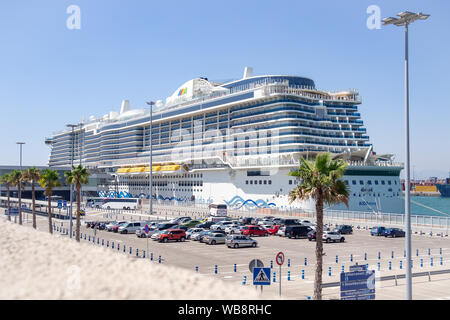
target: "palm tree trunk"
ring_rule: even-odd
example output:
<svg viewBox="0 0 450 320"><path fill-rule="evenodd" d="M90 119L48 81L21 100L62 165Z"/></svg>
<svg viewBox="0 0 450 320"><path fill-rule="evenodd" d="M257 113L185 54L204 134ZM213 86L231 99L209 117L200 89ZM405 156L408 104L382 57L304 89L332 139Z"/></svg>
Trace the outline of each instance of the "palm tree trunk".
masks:
<svg viewBox="0 0 450 320"><path fill-rule="evenodd" d="M19 209L18 207L19 219L19 224L22 225L22 214L21 197L21 182L19 182L18 185L18 203Z"/></svg>
<svg viewBox="0 0 450 320"><path fill-rule="evenodd" d="M48 192L48 215L49 229L49 233L51 234L53 233L52 222L52 217L51 200L51 192Z"/></svg>
<svg viewBox="0 0 450 320"><path fill-rule="evenodd" d="M316 199L316 215L317 219L316 228L316 268L315 272L314 293L314 300L322 300L322 283L323 261L323 217L323 195L320 191L317 201Z"/></svg>
<svg viewBox="0 0 450 320"><path fill-rule="evenodd" d="M36 221L35 204L35 191L34 180L31 181L32 187L32 218L33 220L32 225L33 223L33 228L36 229Z"/></svg>
<svg viewBox="0 0 450 320"><path fill-rule="evenodd" d="M76 184L78 185L76 186L77 192L77 204L76 221L76 241L80 242L80 207L81 185Z"/></svg>
<svg viewBox="0 0 450 320"><path fill-rule="evenodd" d="M10 210L10 189L11 188L7 187L7 200L8 216L8 221L11 221Z"/></svg>

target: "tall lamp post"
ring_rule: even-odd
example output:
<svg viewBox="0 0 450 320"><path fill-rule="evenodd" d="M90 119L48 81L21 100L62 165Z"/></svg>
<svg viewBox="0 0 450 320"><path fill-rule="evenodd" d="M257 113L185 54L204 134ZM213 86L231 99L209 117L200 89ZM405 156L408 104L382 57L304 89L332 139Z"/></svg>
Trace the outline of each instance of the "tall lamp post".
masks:
<svg viewBox="0 0 450 320"><path fill-rule="evenodd" d="M420 13L414 13L406 11L398 14L398 18L390 17L383 19L383 25L388 25L392 24L396 26L405 27L405 118L406 154L405 177L405 225L406 233L405 238L406 260L406 300L412 300L412 278L411 269L412 265L411 256L411 239L410 194L410 152L409 129L409 81L408 48L408 28L410 24L418 20L426 20L431 15Z"/></svg>
<svg viewBox="0 0 450 320"><path fill-rule="evenodd" d="M150 188L149 195L149 212L150 216L153 213L152 208L152 188L153 190L152 181L152 108L155 103L156 102L151 101L150 102L146 102L149 106L150 112L150 116L149 135L150 155L150 166L149 183L150 185L149 190Z"/></svg>
<svg viewBox="0 0 450 320"><path fill-rule="evenodd" d="M71 239L72 237L72 236L73 230L72 232L73 226L72 218L73 216L72 210L73 202L73 184L71 184L70 187L70 199L69 218L69 235ZM72 143L71 162L71 167L72 169L74 158L74 128L78 126L79 125L67 124L66 127L68 127L72 129Z"/></svg>
<svg viewBox="0 0 450 320"><path fill-rule="evenodd" d="M24 142L16 142L20 147L20 170L22 173L22 146L26 143ZM22 215L21 212L22 212L21 203L19 203L19 210L20 220ZM22 184L21 186L21 182L19 179L19 188L21 191ZM19 221L20 223L22 222L20 221Z"/></svg>

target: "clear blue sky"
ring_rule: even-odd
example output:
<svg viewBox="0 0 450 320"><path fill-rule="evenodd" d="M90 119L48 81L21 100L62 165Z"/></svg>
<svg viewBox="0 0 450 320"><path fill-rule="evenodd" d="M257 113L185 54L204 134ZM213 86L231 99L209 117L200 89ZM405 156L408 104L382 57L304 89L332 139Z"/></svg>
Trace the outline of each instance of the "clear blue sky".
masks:
<svg viewBox="0 0 450 320"><path fill-rule="evenodd" d="M179 1L59 0L37 1L9 0L0 2L0 103L1 117L0 138L0 164L17 164L19 160L17 141L25 141L23 164L28 165L46 165L50 149L44 144L44 138L64 128L65 123L80 121L82 116L100 116L112 110L119 111L121 99L129 99L133 108L144 107L147 99L165 99L182 83L194 77L205 76L213 80L240 78L245 66L252 66L256 74L285 74L306 76L314 79L318 87L331 90L353 88L359 89L363 101L360 110L376 153L394 153L398 161L404 161L404 85L403 78L404 40L403 29L391 26L371 31L366 26L368 5L379 5L382 17L391 16L403 10L421 11L431 14L430 20L416 22L410 28L411 133L411 158L416 177L447 176L450 166L450 108L448 96L450 92L450 44L448 32L450 28L450 2L446 0L422 1L377 1L373 0L321 1ZM67 7L74 4L81 8L81 30L70 30L66 27Z"/></svg>

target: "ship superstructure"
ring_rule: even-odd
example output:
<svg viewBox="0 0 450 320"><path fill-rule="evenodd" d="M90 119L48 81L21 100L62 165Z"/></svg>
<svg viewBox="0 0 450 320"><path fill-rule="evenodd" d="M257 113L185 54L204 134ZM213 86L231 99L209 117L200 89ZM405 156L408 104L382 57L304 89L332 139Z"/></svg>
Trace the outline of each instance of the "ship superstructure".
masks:
<svg viewBox="0 0 450 320"><path fill-rule="evenodd" d="M56 133L47 141L52 147L49 162L49 166L68 166L73 156L74 162L81 161L85 166L103 170L111 176L109 182L99 186L99 194L105 196L132 196L149 198L150 140L153 152L153 197L162 202L226 203L232 207L270 207L287 208L291 206L311 207L313 203L288 204L287 193L299 182L287 173L299 166L299 157L311 158L321 152L330 152L334 158L342 158L350 163L344 179L351 189L350 210L394 212L403 211L399 175L403 165L392 161L393 155L375 155L358 109L361 100L356 90L330 92L316 88L314 81L305 77L277 75L253 76L251 69L247 68L242 79L224 83L216 83L204 78L193 79L180 86L165 102L157 101L153 111L150 130L150 109L131 109L128 101L123 101L120 112L111 112L99 119L91 117L72 132L68 130ZM335 209L346 209L340 205Z"/></svg>

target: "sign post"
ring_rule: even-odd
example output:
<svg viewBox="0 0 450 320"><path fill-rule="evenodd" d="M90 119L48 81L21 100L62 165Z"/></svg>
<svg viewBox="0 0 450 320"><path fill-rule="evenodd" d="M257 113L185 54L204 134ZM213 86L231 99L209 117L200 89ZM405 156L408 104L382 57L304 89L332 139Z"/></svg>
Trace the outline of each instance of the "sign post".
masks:
<svg viewBox="0 0 450 320"><path fill-rule="evenodd" d="M149 254L148 241L148 239L149 227L147 223L144 228L145 233L146 233L147 249L147 254Z"/></svg>
<svg viewBox="0 0 450 320"><path fill-rule="evenodd" d="M279 281L279 294L281 297L281 289L282 273L281 266L283 265L285 257L283 252L279 252L276 256L276 263L278 264L280 268L279 275L280 280Z"/></svg>
<svg viewBox="0 0 450 320"><path fill-rule="evenodd" d="M257 259L254 259L250 261L249 265L249 269L252 274L254 274L254 269L257 268L263 268L264 266L263 262L261 260ZM263 291L263 287L261 284L261 294ZM255 287L256 289L258 288L256 287ZM254 278L255 280L255 275ZM270 275L270 272L269 273Z"/></svg>

